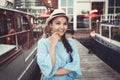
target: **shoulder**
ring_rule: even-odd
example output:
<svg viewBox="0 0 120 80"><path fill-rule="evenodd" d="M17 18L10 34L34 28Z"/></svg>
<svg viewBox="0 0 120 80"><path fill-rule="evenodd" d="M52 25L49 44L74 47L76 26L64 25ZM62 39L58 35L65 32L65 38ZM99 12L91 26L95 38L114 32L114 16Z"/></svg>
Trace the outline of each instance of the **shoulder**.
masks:
<svg viewBox="0 0 120 80"><path fill-rule="evenodd" d="M72 38L68 38L66 39L70 42L74 41L74 39Z"/></svg>
<svg viewBox="0 0 120 80"><path fill-rule="evenodd" d="M38 42L38 44L43 44L48 43L48 42L47 38L41 38Z"/></svg>
<svg viewBox="0 0 120 80"><path fill-rule="evenodd" d="M38 42L39 43L40 42L44 42L45 40L45 38L41 38Z"/></svg>
<svg viewBox="0 0 120 80"><path fill-rule="evenodd" d="M68 41L71 45L75 44L74 39L70 38L67 39Z"/></svg>
<svg viewBox="0 0 120 80"><path fill-rule="evenodd" d="M77 45L76 40L72 38L68 38L68 41L73 50L73 52L77 50L78 49Z"/></svg>
<svg viewBox="0 0 120 80"><path fill-rule="evenodd" d="M38 42L38 43L37 45L39 49L43 49L43 50L49 47L50 45L50 41L46 38L41 38Z"/></svg>

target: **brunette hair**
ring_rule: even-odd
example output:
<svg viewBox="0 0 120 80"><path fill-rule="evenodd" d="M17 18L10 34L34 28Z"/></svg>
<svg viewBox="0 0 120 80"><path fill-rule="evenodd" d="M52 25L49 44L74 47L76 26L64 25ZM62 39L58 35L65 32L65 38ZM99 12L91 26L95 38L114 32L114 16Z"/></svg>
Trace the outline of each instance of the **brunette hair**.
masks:
<svg viewBox="0 0 120 80"><path fill-rule="evenodd" d="M66 50L70 57L70 62L74 61L73 60L72 55L71 54L73 50L70 44L66 38L66 35L64 34L61 39L62 39L62 42L63 44L66 49ZM50 20L48 24L45 28L45 32L47 38L48 37L51 35L51 29L49 25L49 24L53 24L52 23L55 18L54 17L51 21ZM69 20L67 19L66 17L67 21Z"/></svg>
<svg viewBox="0 0 120 80"><path fill-rule="evenodd" d="M66 40L65 33L62 37L62 42L64 46L66 49L66 50L70 57L70 62L74 61L73 60L72 55L71 54L73 50L70 44L67 39Z"/></svg>

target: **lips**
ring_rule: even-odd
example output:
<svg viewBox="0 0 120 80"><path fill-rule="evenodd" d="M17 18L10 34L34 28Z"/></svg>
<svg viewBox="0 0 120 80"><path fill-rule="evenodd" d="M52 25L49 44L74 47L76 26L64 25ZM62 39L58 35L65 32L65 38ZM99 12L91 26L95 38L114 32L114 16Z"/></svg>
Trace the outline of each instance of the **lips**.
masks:
<svg viewBox="0 0 120 80"><path fill-rule="evenodd" d="M63 30L59 29L58 31L59 35L63 35L65 31L66 30Z"/></svg>
<svg viewBox="0 0 120 80"><path fill-rule="evenodd" d="M64 30L57 30L60 32L64 32Z"/></svg>
<svg viewBox="0 0 120 80"><path fill-rule="evenodd" d="M61 29L59 29L58 32L63 33L64 33L65 30Z"/></svg>

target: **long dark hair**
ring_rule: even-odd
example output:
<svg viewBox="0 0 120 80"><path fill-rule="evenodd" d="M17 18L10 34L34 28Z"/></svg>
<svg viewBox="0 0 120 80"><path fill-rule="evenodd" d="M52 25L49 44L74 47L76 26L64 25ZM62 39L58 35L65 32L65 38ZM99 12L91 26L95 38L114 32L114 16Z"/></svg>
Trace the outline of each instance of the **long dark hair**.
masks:
<svg viewBox="0 0 120 80"><path fill-rule="evenodd" d="M70 44L66 38L66 35L64 34L61 39L63 44L66 49L66 50L70 57L70 62L74 61L73 60L72 55L71 55L73 50ZM52 19L45 28L45 32L47 38L48 37L51 35L51 29L49 25L52 24L53 20L54 19ZM66 17L66 19L67 19L67 18Z"/></svg>
<svg viewBox="0 0 120 80"><path fill-rule="evenodd" d="M73 50L70 44L67 39L66 40L65 33L62 37L62 42L64 46L66 49L66 50L70 57L70 62L74 61L73 60L72 55L71 54Z"/></svg>

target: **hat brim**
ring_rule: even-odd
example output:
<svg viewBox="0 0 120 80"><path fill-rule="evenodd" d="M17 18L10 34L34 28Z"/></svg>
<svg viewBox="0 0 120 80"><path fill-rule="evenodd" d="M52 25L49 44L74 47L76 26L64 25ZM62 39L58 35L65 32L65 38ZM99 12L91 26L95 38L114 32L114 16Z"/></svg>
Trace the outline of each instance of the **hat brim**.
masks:
<svg viewBox="0 0 120 80"><path fill-rule="evenodd" d="M57 16L53 16L51 17L50 15L49 19L48 17L46 21L47 26L49 22L53 19L57 17L66 17L68 20L68 24L71 20L71 17L69 16L64 15L66 16L63 15L55 15Z"/></svg>

